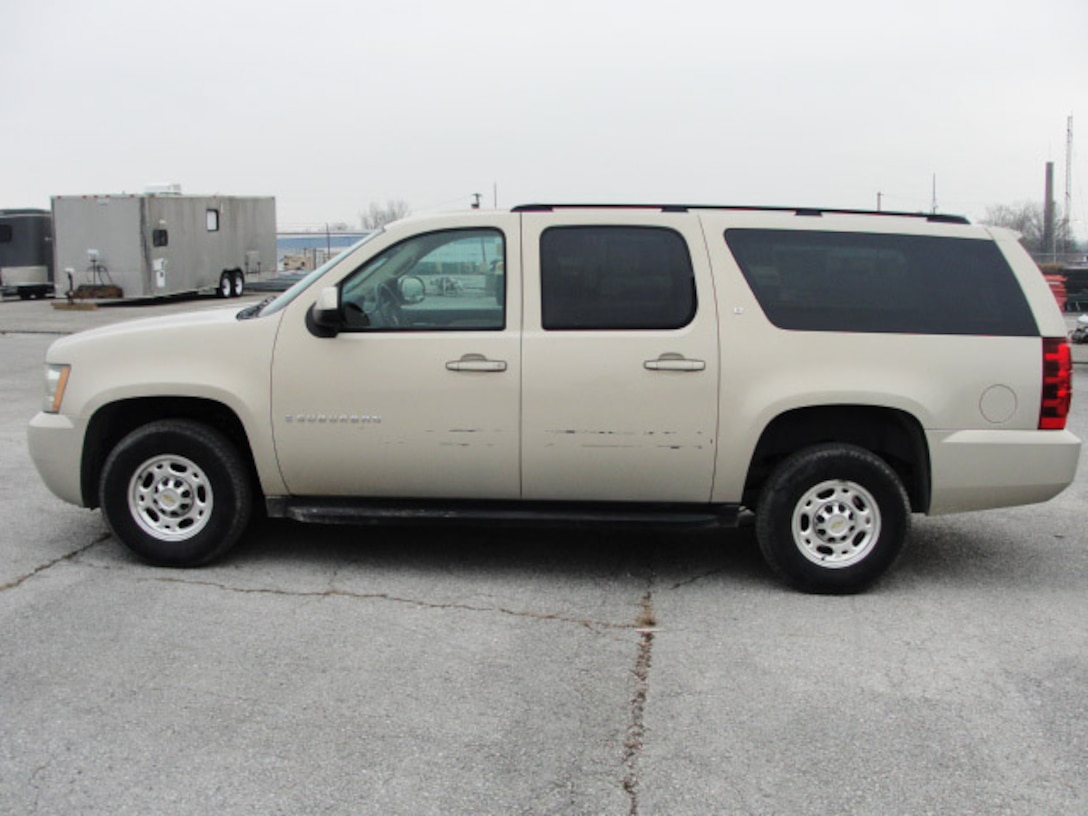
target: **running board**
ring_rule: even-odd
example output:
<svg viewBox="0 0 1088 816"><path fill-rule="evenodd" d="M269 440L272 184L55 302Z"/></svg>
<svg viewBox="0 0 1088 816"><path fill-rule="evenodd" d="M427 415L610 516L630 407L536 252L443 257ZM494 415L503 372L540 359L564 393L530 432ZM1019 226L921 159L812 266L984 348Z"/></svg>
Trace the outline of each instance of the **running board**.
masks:
<svg viewBox="0 0 1088 816"><path fill-rule="evenodd" d="M732 527L738 526L741 507L733 504L660 504L648 503L502 502L390 500L293 497L271 497L266 499L268 517L311 523L336 524L460 523L465 524L655 526Z"/></svg>

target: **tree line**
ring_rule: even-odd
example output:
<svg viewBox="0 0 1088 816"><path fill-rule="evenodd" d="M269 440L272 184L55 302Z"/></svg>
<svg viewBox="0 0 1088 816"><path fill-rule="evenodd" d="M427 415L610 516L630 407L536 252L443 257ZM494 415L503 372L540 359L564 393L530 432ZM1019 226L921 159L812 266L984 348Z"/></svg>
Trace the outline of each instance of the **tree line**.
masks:
<svg viewBox="0 0 1088 816"><path fill-rule="evenodd" d="M986 225L1008 228L1020 233L1022 243L1029 252L1038 255L1044 255L1056 252L1060 254L1076 253L1087 249L1084 245L1078 244L1067 219L1055 217L1053 226L1054 234L1053 246L1048 245L1045 220L1045 209L1042 204L1031 202L1022 202L1014 205L999 204L988 207L982 221Z"/></svg>

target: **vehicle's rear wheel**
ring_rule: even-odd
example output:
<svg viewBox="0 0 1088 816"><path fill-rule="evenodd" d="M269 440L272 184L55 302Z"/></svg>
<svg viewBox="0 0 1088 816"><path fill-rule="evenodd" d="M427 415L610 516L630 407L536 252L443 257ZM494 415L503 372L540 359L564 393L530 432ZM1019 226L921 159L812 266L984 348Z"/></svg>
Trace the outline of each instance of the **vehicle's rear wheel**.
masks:
<svg viewBox="0 0 1088 816"><path fill-rule="evenodd" d="M791 585L808 593L847 594L862 591L879 578L894 562L904 546L909 531L910 513L908 498L898 475L881 459L867 450L852 445L827 444L804 449L780 463L762 489L756 516L757 537L766 562Z"/></svg>
<svg viewBox="0 0 1088 816"><path fill-rule="evenodd" d="M99 499L105 519L115 535L143 560L161 566L184 567L201 565L223 554L236 542L248 523L252 501L252 490L246 467L235 446L222 433L190 420L162 420L138 428L122 439L106 459L99 485Z"/></svg>
<svg viewBox="0 0 1088 816"><path fill-rule="evenodd" d="M233 283L231 274L228 272L223 272L221 275L218 287L216 293L219 298L229 298L233 291Z"/></svg>
<svg viewBox="0 0 1088 816"><path fill-rule="evenodd" d="M244 294L245 288L245 281L244 274L240 271L235 270L231 278L232 286L231 297L240 297Z"/></svg>

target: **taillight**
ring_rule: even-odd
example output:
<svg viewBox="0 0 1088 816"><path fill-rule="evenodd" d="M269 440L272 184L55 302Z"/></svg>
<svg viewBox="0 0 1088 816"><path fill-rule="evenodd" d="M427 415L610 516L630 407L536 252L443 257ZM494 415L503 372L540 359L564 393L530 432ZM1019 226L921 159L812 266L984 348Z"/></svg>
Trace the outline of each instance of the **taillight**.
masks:
<svg viewBox="0 0 1088 816"><path fill-rule="evenodd" d="M1072 367L1070 347L1066 338L1043 338L1043 382L1039 424L1040 430L1061 430L1065 428L1070 406L1072 387Z"/></svg>

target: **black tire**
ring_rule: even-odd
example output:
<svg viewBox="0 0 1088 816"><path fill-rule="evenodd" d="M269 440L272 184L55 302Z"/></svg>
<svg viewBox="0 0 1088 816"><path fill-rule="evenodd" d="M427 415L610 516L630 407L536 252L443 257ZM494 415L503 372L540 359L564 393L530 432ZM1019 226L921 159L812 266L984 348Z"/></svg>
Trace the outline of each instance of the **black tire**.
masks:
<svg viewBox="0 0 1088 816"><path fill-rule="evenodd" d="M216 296L222 299L231 297L233 290L233 281L230 273L224 271L220 277L218 286L216 290Z"/></svg>
<svg viewBox="0 0 1088 816"><path fill-rule="evenodd" d="M235 270L231 275L231 297L237 298L242 296L245 291L245 278L243 273L239 270Z"/></svg>
<svg viewBox="0 0 1088 816"><path fill-rule="evenodd" d="M881 459L865 449L851 445L827 444L804 449L781 462L763 487L756 513L756 531L760 549L769 566L792 586L805 592L825 594L850 594L865 590L889 569L903 549L910 529L910 509L906 492L897 474Z"/></svg>
<svg viewBox="0 0 1088 816"><path fill-rule="evenodd" d="M115 536L143 560L159 566L178 567L200 566L222 555L234 545L248 524L252 507L253 493L246 467L235 446L219 432L190 420L162 420L137 428L120 441L105 461L99 485L99 501L106 521Z"/></svg>

